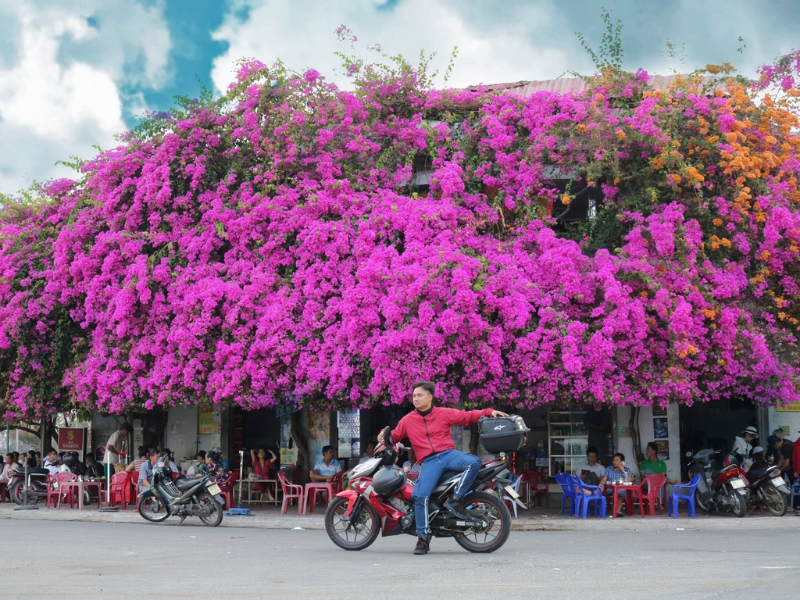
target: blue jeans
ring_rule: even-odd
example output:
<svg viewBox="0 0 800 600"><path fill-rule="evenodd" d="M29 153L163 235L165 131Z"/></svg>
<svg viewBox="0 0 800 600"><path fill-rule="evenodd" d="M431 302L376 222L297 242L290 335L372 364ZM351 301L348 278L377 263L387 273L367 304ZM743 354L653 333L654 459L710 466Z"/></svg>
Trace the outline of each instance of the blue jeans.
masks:
<svg viewBox="0 0 800 600"><path fill-rule="evenodd" d="M478 456L452 449L427 457L422 463L412 496L415 501L415 517L417 537L427 537L430 532L428 523L429 519L428 505L429 497L437 485L443 472L449 470L463 471L453 494L454 499L460 500L471 490L482 464Z"/></svg>

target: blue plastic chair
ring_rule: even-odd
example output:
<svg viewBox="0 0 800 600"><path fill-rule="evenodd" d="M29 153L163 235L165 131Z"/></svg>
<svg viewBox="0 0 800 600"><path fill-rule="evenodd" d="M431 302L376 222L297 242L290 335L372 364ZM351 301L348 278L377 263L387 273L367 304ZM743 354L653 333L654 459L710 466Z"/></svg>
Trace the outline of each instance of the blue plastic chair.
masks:
<svg viewBox="0 0 800 600"><path fill-rule="evenodd" d="M698 472L688 484L674 485L669 498L668 511L670 515L677 519L678 515L679 500L686 500L688 516L692 518L696 518L695 501L695 497L696 489L700 480L701 476Z"/></svg>
<svg viewBox="0 0 800 600"><path fill-rule="evenodd" d="M518 518L518 505L514 499L510 495L506 493L505 489L502 484L498 483L497 486L497 490L502 496L503 501L505 502L513 508L514 518ZM507 480L512 482L510 485L517 493L522 479L521 475L517 475L510 472L506 477Z"/></svg>
<svg viewBox="0 0 800 600"><path fill-rule="evenodd" d="M581 518L586 519L588 512L590 502L595 502L595 516L601 515L603 519L606 519L607 507L606 499L600 486L587 485L582 482L579 477L572 476L577 489L578 504L581 514ZM586 495L585 490L588 490L590 493Z"/></svg>
<svg viewBox="0 0 800 600"><path fill-rule="evenodd" d="M800 497L800 483L795 483L791 486L790 505L789 509L800 509L800 505L794 500L798 497Z"/></svg>
<svg viewBox="0 0 800 600"><path fill-rule="evenodd" d="M570 516L577 516L578 512L579 499L578 499L573 480L571 475L567 473L557 473L555 476L556 482L561 486L563 493L561 505L561 514L564 514L565 503L567 499L570 499Z"/></svg>

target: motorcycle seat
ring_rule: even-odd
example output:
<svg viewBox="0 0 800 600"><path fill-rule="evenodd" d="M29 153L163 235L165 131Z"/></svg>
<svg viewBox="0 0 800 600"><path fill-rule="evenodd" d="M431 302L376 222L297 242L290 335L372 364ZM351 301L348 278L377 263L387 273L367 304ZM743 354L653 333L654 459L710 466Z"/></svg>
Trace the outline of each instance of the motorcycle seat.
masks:
<svg viewBox="0 0 800 600"><path fill-rule="evenodd" d="M763 477L772 467L769 466L764 468L758 469L750 469L747 473L747 477L751 482L759 479Z"/></svg>
<svg viewBox="0 0 800 600"><path fill-rule="evenodd" d="M448 470L443 472L439 480L438 485L440 485L455 476L460 476L462 473L462 471L452 470Z"/></svg>
<svg viewBox="0 0 800 600"><path fill-rule="evenodd" d="M38 468L32 467L34 468L28 468L27 471L29 475L49 475L50 471L44 468ZM25 468L16 468L12 470L18 475L24 477L25 472Z"/></svg>
<svg viewBox="0 0 800 600"><path fill-rule="evenodd" d="M202 480L202 478L188 478L186 479L178 479L173 482L178 489L182 491L186 491L198 485Z"/></svg>

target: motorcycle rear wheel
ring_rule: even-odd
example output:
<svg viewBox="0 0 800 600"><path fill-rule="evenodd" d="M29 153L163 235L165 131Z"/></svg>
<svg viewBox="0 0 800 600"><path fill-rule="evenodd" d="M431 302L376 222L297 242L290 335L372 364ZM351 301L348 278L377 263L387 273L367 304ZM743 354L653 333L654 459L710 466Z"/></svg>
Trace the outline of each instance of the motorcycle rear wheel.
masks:
<svg viewBox="0 0 800 600"><path fill-rule="evenodd" d="M761 493L764 504L769 512L775 516L783 516L786 514L788 507L787 498L777 488L770 484L761 488Z"/></svg>
<svg viewBox="0 0 800 600"><path fill-rule="evenodd" d="M9 487L8 492L16 505L24 505L24 494L25 486L23 480L19 479ZM28 485L28 505L34 505L38 504L40 498L38 494L41 491L33 484Z"/></svg>
<svg viewBox="0 0 800 600"><path fill-rule="evenodd" d="M747 505L745 498L740 494L734 491L735 492L729 493L729 500L732 512L736 517L744 517L747 511Z"/></svg>
<svg viewBox="0 0 800 600"><path fill-rule="evenodd" d="M146 520L152 522L162 522L170 516L169 513L158 499L154 497L148 497L140 501L138 509L139 514Z"/></svg>
<svg viewBox="0 0 800 600"><path fill-rule="evenodd" d="M710 513L710 503L708 504L705 503L702 498L702 495L699 489L695 489L695 501L697 508L701 511L705 513Z"/></svg>
<svg viewBox="0 0 800 600"><path fill-rule="evenodd" d="M370 546L376 539L380 531L377 514L374 510L366 501L362 501L357 515L352 513L349 521L343 521L350 499L336 496L328 506L325 516L325 529L332 542L341 548L350 551L360 551Z"/></svg>
<svg viewBox="0 0 800 600"><path fill-rule="evenodd" d="M210 508L210 514L206 515L198 515L201 520L206 526L215 527L221 523L223 516L223 511L221 506L209 492L202 492L196 496L197 502L203 506L206 506Z"/></svg>
<svg viewBox="0 0 800 600"><path fill-rule="evenodd" d="M467 495L464 500L465 512L472 518L484 519L490 521L484 530L472 530L457 533L454 537L457 543L466 550L475 553L487 553L494 552L505 544L511 532L511 515L502 500L493 494L478 492Z"/></svg>

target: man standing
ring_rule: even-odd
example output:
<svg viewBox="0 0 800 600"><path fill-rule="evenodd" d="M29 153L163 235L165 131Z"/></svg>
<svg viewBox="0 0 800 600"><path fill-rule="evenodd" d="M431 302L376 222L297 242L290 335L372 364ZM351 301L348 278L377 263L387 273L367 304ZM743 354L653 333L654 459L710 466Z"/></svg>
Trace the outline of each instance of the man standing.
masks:
<svg viewBox="0 0 800 600"><path fill-rule="evenodd" d="M127 436L132 430L132 426L126 422L120 426L119 430L114 432L110 437L107 443L103 460L105 471L105 475L109 480L114 471L114 465L120 462L120 453L124 453L125 444L127 443Z"/></svg>
<svg viewBox="0 0 800 600"><path fill-rule="evenodd" d="M414 490L416 531L418 539L414 554L423 555L429 551L430 538L428 506L429 498L444 471L454 470L463 472L452 496L444 503L444 507L459 518L466 521L467 517L460 508L461 501L471 489L481 465L480 457L456 450L451 435L451 425L467 426L475 423L482 417L508 416L491 408L469 411L433 406L435 388L433 382L421 381L414 384L412 398L415 410L405 415L391 433L392 440L396 442L408 438L421 468ZM383 431L378 436L378 442L383 442Z"/></svg>

